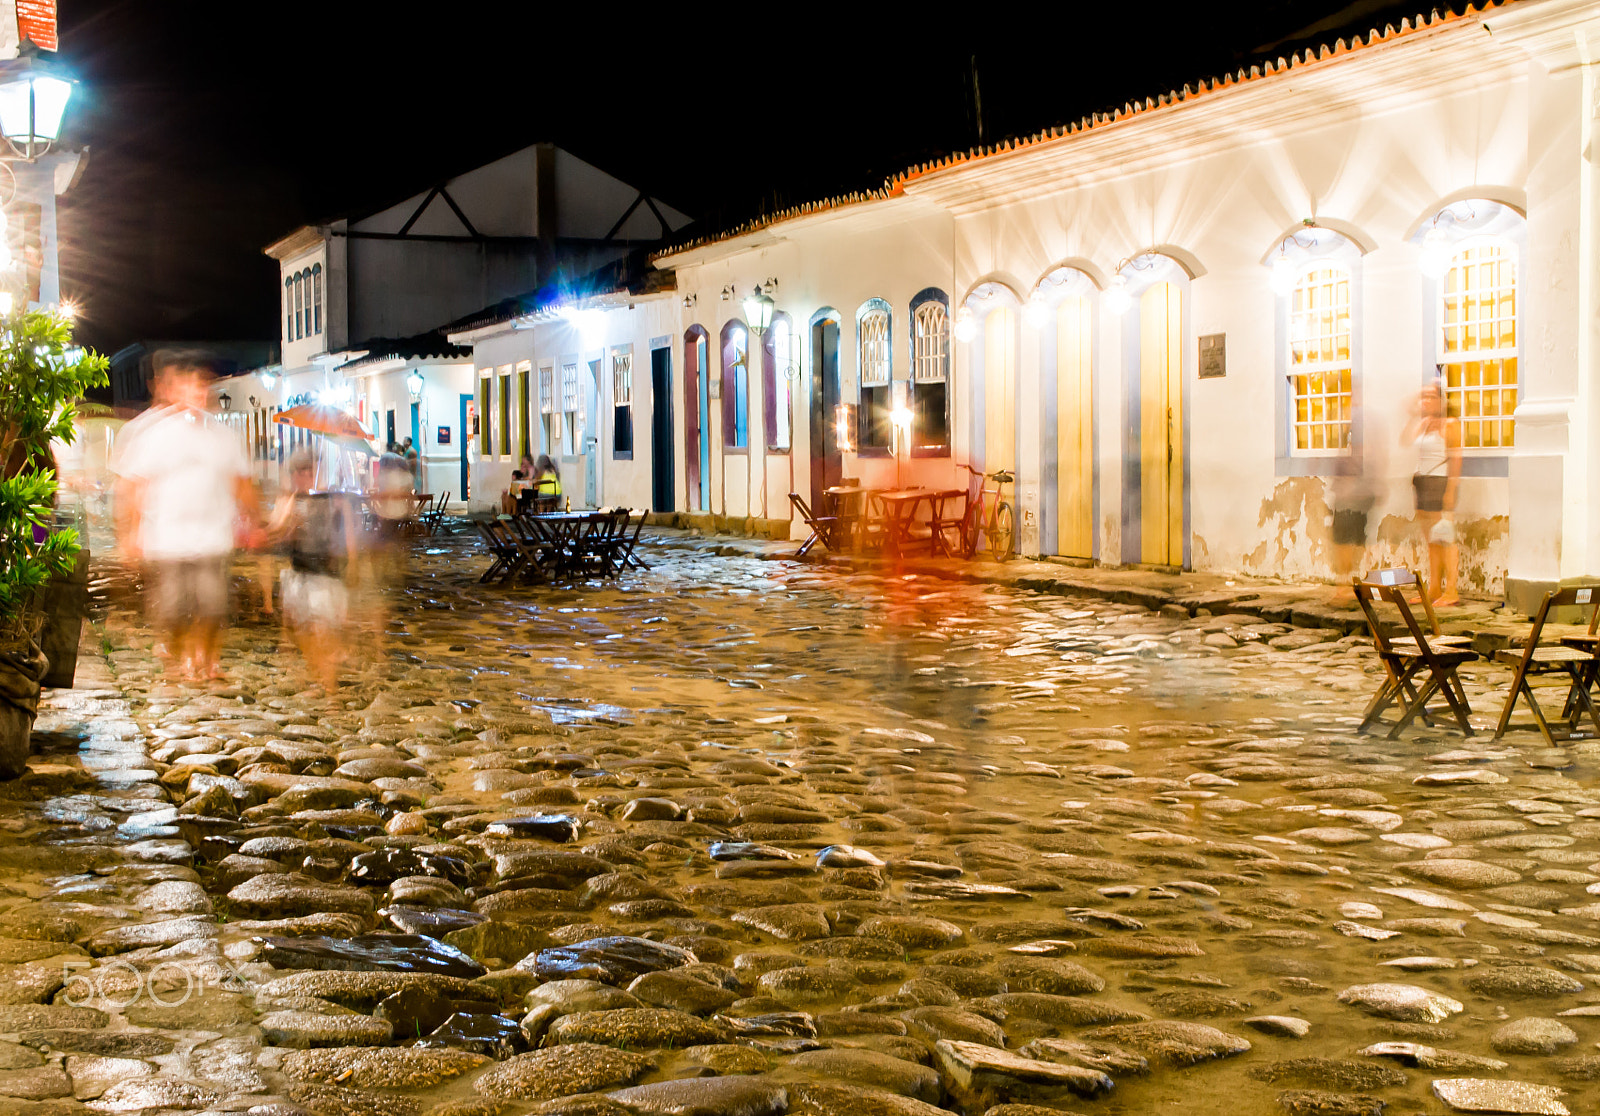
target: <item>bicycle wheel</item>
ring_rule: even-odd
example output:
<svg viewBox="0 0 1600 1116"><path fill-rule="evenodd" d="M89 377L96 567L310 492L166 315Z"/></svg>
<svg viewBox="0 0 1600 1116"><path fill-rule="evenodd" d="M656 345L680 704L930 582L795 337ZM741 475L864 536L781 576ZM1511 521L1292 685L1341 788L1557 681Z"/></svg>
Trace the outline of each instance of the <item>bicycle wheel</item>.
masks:
<svg viewBox="0 0 1600 1116"><path fill-rule="evenodd" d="M1015 528L1013 511L1009 504L1002 502L996 506L993 522L988 531L988 539L991 555L996 561L1007 561L1013 556L1015 543Z"/></svg>

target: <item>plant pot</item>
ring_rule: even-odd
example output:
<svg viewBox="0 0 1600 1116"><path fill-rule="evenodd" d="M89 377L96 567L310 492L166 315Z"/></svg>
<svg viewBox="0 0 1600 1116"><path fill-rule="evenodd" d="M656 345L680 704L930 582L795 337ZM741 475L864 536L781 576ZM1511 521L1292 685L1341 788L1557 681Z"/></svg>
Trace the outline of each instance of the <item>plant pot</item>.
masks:
<svg viewBox="0 0 1600 1116"><path fill-rule="evenodd" d="M36 714L42 679L49 664L38 645L35 634L39 628L38 617L32 617L27 623L9 625L10 630L0 634L0 778L13 779L24 773L30 752L30 738Z"/></svg>
<svg viewBox="0 0 1600 1116"><path fill-rule="evenodd" d="M66 575L52 579L46 587L42 607L44 618L39 640L40 648L50 664L40 684L47 687L68 688L73 687L83 619L87 615L89 552L86 548L80 550L74 569Z"/></svg>

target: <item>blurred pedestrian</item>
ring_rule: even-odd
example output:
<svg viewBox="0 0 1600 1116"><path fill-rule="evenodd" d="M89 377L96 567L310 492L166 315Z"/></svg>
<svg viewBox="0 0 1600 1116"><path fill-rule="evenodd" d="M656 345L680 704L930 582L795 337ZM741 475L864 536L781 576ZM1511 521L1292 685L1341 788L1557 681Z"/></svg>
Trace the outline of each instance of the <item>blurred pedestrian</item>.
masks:
<svg viewBox="0 0 1600 1116"><path fill-rule="evenodd" d="M118 478L116 505L120 539L127 555L143 566L148 614L163 635L166 666L189 680L219 678L218 655L229 603L229 568L238 520L253 521L258 511L246 457L235 433L207 413L210 371L196 355L166 351L155 354L154 407L123 428L111 465Z"/></svg>
<svg viewBox="0 0 1600 1116"><path fill-rule="evenodd" d="M1370 538L1370 518L1372 510L1382 492L1385 461L1383 433L1372 425L1361 404L1358 387L1352 387L1346 454L1334 460L1334 474L1328 488L1331 511L1332 566L1338 585L1333 597L1337 600L1353 600L1352 577L1361 572Z"/></svg>
<svg viewBox="0 0 1600 1116"><path fill-rule="evenodd" d="M346 494L335 492L312 492L317 463L310 451L301 448L289 461L290 487L269 524L269 535L286 543L290 566L281 573L281 600L286 623L313 676L330 696L337 690L339 669L345 658L344 636L349 610L349 595L346 581L357 546L355 513Z"/></svg>
<svg viewBox="0 0 1600 1116"><path fill-rule="evenodd" d="M414 447L412 438L407 435L402 444L402 454L411 475L411 490L417 493L424 492L420 456Z"/></svg>
<svg viewBox="0 0 1600 1116"><path fill-rule="evenodd" d="M1428 592L1436 605L1445 606L1459 605L1458 582L1459 556L1454 518L1461 468L1459 423L1448 411L1441 380L1437 380L1419 394L1405 437L1417 448L1417 463L1413 481L1418 532L1428 554L1429 570Z"/></svg>
<svg viewBox="0 0 1600 1116"><path fill-rule="evenodd" d="M538 458L533 470L533 481L537 496L543 498L553 498L561 496L562 490L559 468L549 455L541 454Z"/></svg>

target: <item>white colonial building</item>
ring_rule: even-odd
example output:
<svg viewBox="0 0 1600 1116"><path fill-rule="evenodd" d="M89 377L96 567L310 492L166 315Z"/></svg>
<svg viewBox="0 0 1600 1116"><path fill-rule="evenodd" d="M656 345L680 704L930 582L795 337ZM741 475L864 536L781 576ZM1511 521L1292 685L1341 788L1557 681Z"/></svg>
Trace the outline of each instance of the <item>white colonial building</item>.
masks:
<svg viewBox="0 0 1600 1116"><path fill-rule="evenodd" d="M1576 0L1525 0L1388 27L1137 103L1071 126L908 170L877 191L819 203L657 254L654 288L576 298L450 334L475 350L477 404L496 419L479 435L485 499L524 447L584 458L581 493L592 502L740 519L789 519L789 488L814 499L839 478L966 487L962 464L1015 470L1022 551L1099 562L1329 578L1329 481L1353 449L1388 483L1372 517L1375 562L1415 561L1410 447L1400 437L1420 389L1440 376L1466 442L1458 518L1464 588L1517 598L1600 567L1600 449L1600 205L1592 142L1600 106L1600 5ZM780 314L753 347L740 300L759 284L775 296ZM911 411L911 437L897 437L889 415Z"/></svg>
<svg viewBox="0 0 1600 1116"><path fill-rule="evenodd" d="M367 216L302 227L264 249L280 265L282 364L252 371L249 395L258 401L251 414L237 419L262 464L277 463L296 438L272 421L279 410L315 399L347 407L382 444L411 437L423 460L425 488L460 499L464 493L471 428L479 421L474 406L475 376L469 353L446 342L438 327L495 301L538 289L555 290L620 258L638 246L655 244L689 221L683 214L556 146L538 143L450 179Z"/></svg>

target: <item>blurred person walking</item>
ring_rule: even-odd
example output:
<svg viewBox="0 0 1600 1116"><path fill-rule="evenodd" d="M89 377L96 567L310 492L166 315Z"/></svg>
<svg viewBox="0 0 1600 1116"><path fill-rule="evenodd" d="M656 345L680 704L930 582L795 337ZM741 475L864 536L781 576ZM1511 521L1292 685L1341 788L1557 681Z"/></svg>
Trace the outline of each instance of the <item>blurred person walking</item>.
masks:
<svg viewBox="0 0 1600 1116"><path fill-rule="evenodd" d="M1346 455L1335 460L1333 477L1328 486L1331 511L1332 568L1338 583L1332 598L1337 601L1353 600L1352 576L1361 573L1370 539L1370 519L1372 510L1383 492L1386 461L1383 433L1361 404L1358 387L1352 391L1349 419L1349 441Z"/></svg>
<svg viewBox="0 0 1600 1116"><path fill-rule="evenodd" d="M1417 449L1418 461L1413 479L1417 526L1429 560L1429 592L1436 605L1448 607L1459 604L1458 583L1459 555L1454 517L1461 470L1460 430L1458 422L1448 412L1441 379L1421 391L1404 435Z"/></svg>
<svg viewBox="0 0 1600 1116"><path fill-rule="evenodd" d="M268 535L285 543L290 566L281 573L281 603L286 623L311 672L328 697L337 691L339 669L345 659L345 632L349 610L349 593L346 581L357 546L355 511L347 494L336 492L313 492L317 461L310 450L301 448L289 460L289 491L279 504L268 527Z"/></svg>
<svg viewBox="0 0 1600 1116"><path fill-rule="evenodd" d="M163 634L166 666L190 681L219 678L218 655L229 604L229 563L234 547L237 521L254 519L258 511L245 454L235 433L216 421L207 411L210 371L197 355L166 351L155 354L154 406L123 429L114 450L110 469L117 477L116 511L120 542L129 558L143 566L148 616Z"/></svg>

